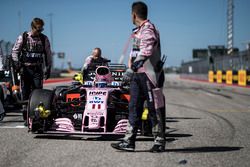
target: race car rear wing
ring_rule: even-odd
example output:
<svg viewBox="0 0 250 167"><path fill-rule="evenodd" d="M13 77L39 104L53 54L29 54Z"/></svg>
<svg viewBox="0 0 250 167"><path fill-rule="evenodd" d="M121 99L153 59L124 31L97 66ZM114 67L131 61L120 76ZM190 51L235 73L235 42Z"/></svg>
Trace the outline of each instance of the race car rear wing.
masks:
<svg viewBox="0 0 250 167"><path fill-rule="evenodd" d="M114 80L115 81L120 82L118 83L122 82L122 78L124 73L125 72L127 67L126 66L125 64L111 63L113 64L109 64L108 66L110 69L110 71Z"/></svg>

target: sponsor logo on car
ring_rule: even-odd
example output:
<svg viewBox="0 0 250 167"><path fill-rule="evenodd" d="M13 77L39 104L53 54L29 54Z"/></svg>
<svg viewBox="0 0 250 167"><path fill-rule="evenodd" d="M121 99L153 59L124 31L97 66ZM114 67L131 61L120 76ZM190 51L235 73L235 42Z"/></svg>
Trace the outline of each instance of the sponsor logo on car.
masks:
<svg viewBox="0 0 250 167"><path fill-rule="evenodd" d="M107 94L107 92L101 91L90 91L89 94L91 96L106 96Z"/></svg>
<svg viewBox="0 0 250 167"><path fill-rule="evenodd" d="M94 103L97 104L101 104L105 102L99 97L96 97L96 96L92 98L94 99L89 101L90 104Z"/></svg>

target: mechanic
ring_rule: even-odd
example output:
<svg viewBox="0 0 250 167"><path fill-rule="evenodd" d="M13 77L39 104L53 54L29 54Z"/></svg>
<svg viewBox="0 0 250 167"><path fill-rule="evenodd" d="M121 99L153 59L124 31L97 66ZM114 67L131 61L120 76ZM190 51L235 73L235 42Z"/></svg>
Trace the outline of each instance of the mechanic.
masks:
<svg viewBox="0 0 250 167"><path fill-rule="evenodd" d="M23 100L27 100L29 97L31 92L35 89L39 89L43 88L43 79L47 79L50 77L51 69L51 51L49 39L46 35L42 34L44 23L43 19L38 18L34 18L31 23L31 29L29 32L25 32L17 38L17 39L12 50L12 58L15 71L20 73L21 79L21 85ZM25 122L26 120L27 111L24 105L23 114Z"/></svg>
<svg viewBox="0 0 250 167"><path fill-rule="evenodd" d="M0 47L0 71L3 71L4 69L4 57L1 46Z"/></svg>
<svg viewBox="0 0 250 167"><path fill-rule="evenodd" d="M125 136L121 142L111 144L112 147L119 150L130 151L134 151L137 132L140 125L139 125L142 114L142 110L141 109L144 101L146 98L152 125L152 130L154 137L154 144L150 151L153 152L163 152L165 149L165 134L164 130L165 125L165 121L163 117L163 112L165 113L165 107L164 96L162 90L163 85L164 81L162 66L159 66L161 60L160 41L159 32L155 28L155 27L147 18L147 5L143 2L134 2L132 5L132 20L136 27L133 31L133 45L132 50L130 56L131 65L125 72L123 77L124 81L130 81L130 95L131 99L129 103L129 119L127 128ZM142 94L144 98L140 98Z"/></svg>
<svg viewBox="0 0 250 167"><path fill-rule="evenodd" d="M4 59L3 61L4 57L2 51L1 45L0 47L0 90L1 88L0 93L0 121L3 119L5 112L3 105L2 99L3 101L4 99L3 100L4 94L4 92L2 90L2 86L1 84L2 80L3 76L2 78L2 74L4 71Z"/></svg>
<svg viewBox="0 0 250 167"><path fill-rule="evenodd" d="M91 70L95 71L95 70L98 65L102 65L106 66L108 61L108 60L102 57L101 49L97 47L95 48L94 48L91 55L86 58L82 68L81 71L83 75L84 79L87 75L89 70Z"/></svg>

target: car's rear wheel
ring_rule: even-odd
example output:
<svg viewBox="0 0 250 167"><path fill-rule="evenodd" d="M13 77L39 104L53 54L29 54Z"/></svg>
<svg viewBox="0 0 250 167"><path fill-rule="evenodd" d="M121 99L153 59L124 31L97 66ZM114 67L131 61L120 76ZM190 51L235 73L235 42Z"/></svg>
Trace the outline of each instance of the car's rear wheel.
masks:
<svg viewBox="0 0 250 167"><path fill-rule="evenodd" d="M0 115L0 120L1 122L4 118L5 114L3 113L1 114Z"/></svg>

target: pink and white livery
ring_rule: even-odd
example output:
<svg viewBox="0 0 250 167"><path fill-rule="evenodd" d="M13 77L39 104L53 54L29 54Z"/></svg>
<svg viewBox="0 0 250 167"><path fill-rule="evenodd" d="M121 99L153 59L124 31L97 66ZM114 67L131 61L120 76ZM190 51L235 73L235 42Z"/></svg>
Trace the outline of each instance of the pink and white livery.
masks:
<svg viewBox="0 0 250 167"><path fill-rule="evenodd" d="M95 70L96 74L94 80L86 85L78 82L73 82L71 86L61 86L57 87L53 90L41 89L43 90L34 90L29 100L28 110L29 130L34 133L55 133L78 134L123 134L125 133L128 120L128 103L129 99L128 90L119 85L114 86L114 80L111 74L110 67L104 66L100 66ZM124 66L120 66L119 71L125 70Z"/></svg>

